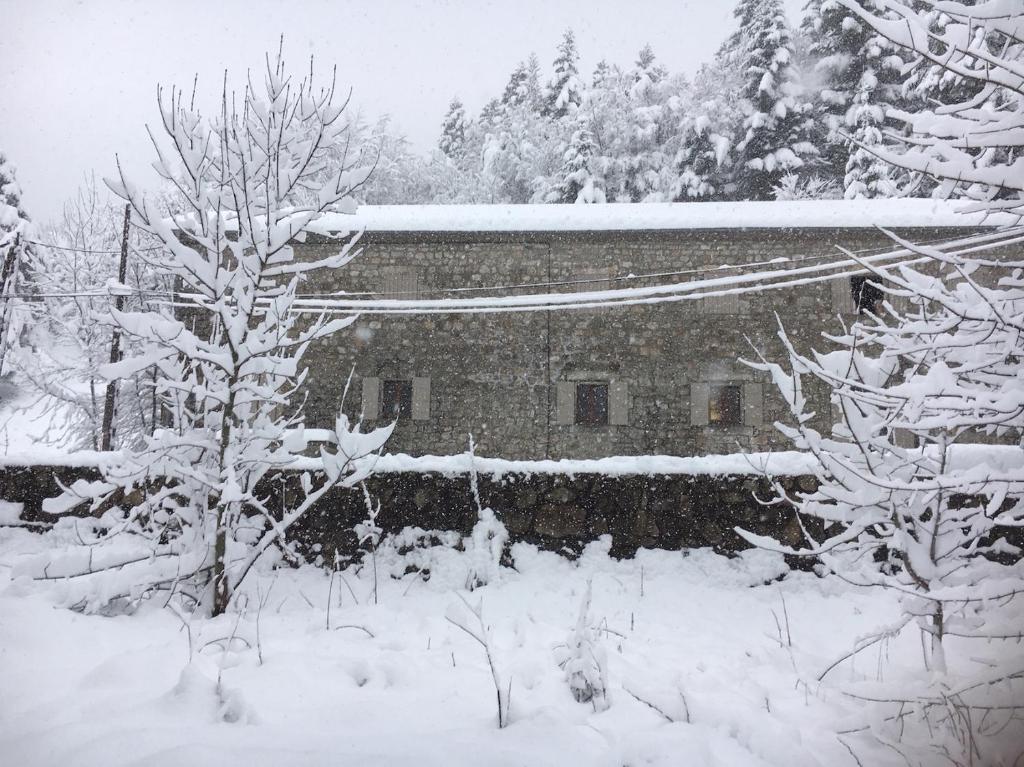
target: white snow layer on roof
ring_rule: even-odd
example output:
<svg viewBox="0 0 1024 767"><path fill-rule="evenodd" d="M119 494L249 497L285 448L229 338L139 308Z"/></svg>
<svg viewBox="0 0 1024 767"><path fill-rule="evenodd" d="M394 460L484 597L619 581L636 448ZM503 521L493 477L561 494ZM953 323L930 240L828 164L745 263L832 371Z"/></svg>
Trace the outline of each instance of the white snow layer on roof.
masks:
<svg viewBox="0 0 1024 767"><path fill-rule="evenodd" d="M487 205L362 205L355 214L328 213L315 221L308 230L321 234L358 231L377 232L522 232L738 229L900 228L965 227L1013 225L1016 220L1005 214L986 215L973 210L973 203L923 199L878 199L769 202L627 203L584 205L558 204Z"/></svg>

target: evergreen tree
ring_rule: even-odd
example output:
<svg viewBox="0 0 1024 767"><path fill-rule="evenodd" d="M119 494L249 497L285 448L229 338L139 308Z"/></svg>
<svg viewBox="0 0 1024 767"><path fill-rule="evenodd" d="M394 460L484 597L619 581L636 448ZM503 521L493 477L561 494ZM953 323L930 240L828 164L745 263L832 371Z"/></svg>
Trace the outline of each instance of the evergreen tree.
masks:
<svg viewBox="0 0 1024 767"><path fill-rule="evenodd" d="M707 113L686 119L683 125L680 148L675 158L675 162L678 175L672 190L673 200L680 201L712 200L719 196L722 190L720 174L728 144L727 139L715 133L713 124Z"/></svg>
<svg viewBox="0 0 1024 767"><path fill-rule="evenodd" d="M18 331L15 320L15 295L21 274L26 268L31 257L31 246L28 241L30 221L21 204L21 190L16 178L16 167L9 162L4 154L0 152L0 303L0 373L4 373L4 363L9 347L15 343Z"/></svg>
<svg viewBox="0 0 1024 767"><path fill-rule="evenodd" d="M676 177L670 189L671 198L677 201L713 200L726 198L731 193L730 178L733 140L731 130L741 119L737 94L740 83L740 72L719 57L713 64L702 67L695 79L690 100L679 126L679 146L674 159Z"/></svg>
<svg viewBox="0 0 1024 767"><path fill-rule="evenodd" d="M814 122L814 143L821 150L825 176L841 181L847 198L891 196L896 193L896 182L891 167L875 157L869 147L879 143L886 123L885 107L899 101L902 60L888 43L837 0L811 0L806 6L802 31L807 40L812 79L817 87L813 104ZM863 7L874 8L873 0L858 0Z"/></svg>
<svg viewBox="0 0 1024 767"><path fill-rule="evenodd" d="M585 113L596 151L591 165L600 172L607 198L611 200L626 199L624 174L625 170L623 159L627 154L631 125L632 106L629 93L630 76L617 67L602 62L594 72L594 85L586 91L581 109ZM576 126L570 123L570 130L574 130Z"/></svg>
<svg viewBox="0 0 1024 767"><path fill-rule="evenodd" d="M594 172L595 164L596 146L586 120L581 117L577 122L569 146L564 154L557 184L548 194L547 201L565 203L604 203L606 198L601 181Z"/></svg>
<svg viewBox="0 0 1024 767"><path fill-rule="evenodd" d="M502 107L500 99L493 99L485 104L480 113L479 122L485 129L489 129L495 125L500 119L502 112Z"/></svg>
<svg viewBox="0 0 1024 767"><path fill-rule="evenodd" d="M658 83L667 77L668 72L660 63L656 63L656 57L650 44L645 44L641 49L638 55L634 72L634 84L639 83L643 80L649 81L652 85Z"/></svg>
<svg viewBox="0 0 1024 767"><path fill-rule="evenodd" d="M564 117L578 107L582 100L582 86L579 79L578 66L579 55L577 51L574 35L571 29L565 32L558 48L558 55L554 61L555 79L547 85L545 112L557 119Z"/></svg>
<svg viewBox="0 0 1024 767"><path fill-rule="evenodd" d="M443 123L441 137L439 141L439 148L445 155L454 160L461 158L465 147L467 123L465 111L461 101L456 96L451 102Z"/></svg>
<svg viewBox="0 0 1024 767"><path fill-rule="evenodd" d="M657 62L650 45L645 45L641 50L630 78L631 84L629 95L631 108L626 153L623 159L624 197L632 202L653 201L660 199L661 174L668 164L662 148L666 137L663 130L663 121L666 106L661 87L667 76L667 71Z"/></svg>
<svg viewBox="0 0 1024 767"><path fill-rule="evenodd" d="M541 112L543 108L543 93L541 84L539 59L535 53L531 53L527 61L524 81L523 79L521 101L533 111Z"/></svg>
<svg viewBox="0 0 1024 767"><path fill-rule="evenodd" d="M744 102L744 117L739 127L734 182L739 199L767 200L772 198L772 189L784 174L802 167L815 156L816 150L811 142L809 109L799 98L799 87L793 65L793 42L781 0L740 0L735 12L740 28L726 42L719 55L738 66L745 76L740 92Z"/></svg>
<svg viewBox="0 0 1024 767"><path fill-rule="evenodd" d="M502 105L517 105L523 103L526 91L525 86L528 76L525 62L521 61L513 71L505 88L501 100Z"/></svg>
<svg viewBox="0 0 1024 767"><path fill-rule="evenodd" d="M559 138L560 122L541 113L531 81L530 67L522 62L513 73L502 98L489 112L486 122L481 118L483 133L481 148L481 172L490 185L494 196L488 201L507 203L526 203L545 193L544 180L556 173L561 163L562 143Z"/></svg>
<svg viewBox="0 0 1024 767"><path fill-rule="evenodd" d="M884 106L874 102L873 98L879 89L879 81L874 72L868 70L862 74L857 93L846 117L846 126L851 132L852 139L846 142L850 150L844 177L844 196L848 199L886 197L898 196L898 188L896 168L877 157L877 150L883 143L883 128L886 120Z"/></svg>
<svg viewBox="0 0 1024 767"><path fill-rule="evenodd" d="M903 83L903 92L910 105L907 111L917 111L930 108L937 103L963 103L979 95L984 86L977 79L969 77L928 59L920 53L914 53L911 58L912 66ZM941 39L947 32L963 24L964 19L961 12L959 19L950 14L955 11L954 7L938 8L931 4L903 0L904 4L914 8L921 22L926 24L933 40ZM977 4L977 0L957 0L956 9L970 8ZM997 34L991 41L998 55L1000 44L1006 40ZM984 35L985 29L975 26L971 32ZM878 13L877 9L867 6L866 10ZM899 18L899 15L889 14L888 18ZM1018 6L1017 15L1022 12Z"/></svg>

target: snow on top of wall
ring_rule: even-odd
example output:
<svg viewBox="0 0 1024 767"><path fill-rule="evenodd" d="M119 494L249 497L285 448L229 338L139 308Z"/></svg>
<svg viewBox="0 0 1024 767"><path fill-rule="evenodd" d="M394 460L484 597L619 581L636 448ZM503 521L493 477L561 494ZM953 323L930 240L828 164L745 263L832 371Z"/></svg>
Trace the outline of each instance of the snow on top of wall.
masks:
<svg viewBox="0 0 1024 767"><path fill-rule="evenodd" d="M374 473L431 473L447 475L467 474L474 468L482 475L501 476L507 474L603 474L611 476L671 474L698 475L737 475L760 474L762 469L779 476L811 473L812 467L809 456L795 451L783 452L683 457L671 456L627 456L593 459L531 460L511 460L473 456L468 454L411 456L406 454L386 454L365 459L372 463ZM35 466L76 467L100 467L109 454L96 451L65 452L55 448L38 447L0 455L0 467ZM321 466L319 458L310 457L296 462L291 468L299 470L319 470ZM307 436L314 436L318 430L306 430Z"/></svg>
<svg viewBox="0 0 1024 767"><path fill-rule="evenodd" d="M813 463L810 456L794 451L781 452L679 457L662 455L636 456L622 456L592 459L528 460L511 460L473 456L467 453L443 456L428 455L415 457L404 454L386 454L377 459L374 471L385 473L408 472L452 475L469 473L474 467L479 474L499 477L508 474L562 474L571 476L579 474L599 474L607 476L662 475L758 475L764 472L775 476L792 476L813 473Z"/></svg>
<svg viewBox="0 0 1024 767"><path fill-rule="evenodd" d="M973 203L923 199L877 199L768 202L711 202L578 205L562 204L482 205L363 205L353 214L329 213L316 220L309 228L312 233L329 234L364 230L368 232L561 232L730 229L798 229L891 227L896 228L966 227L1013 225L1012 217L971 212Z"/></svg>
<svg viewBox="0 0 1024 767"><path fill-rule="evenodd" d="M816 462L810 454L794 451L779 451L770 453L744 453L698 456L673 456L663 455L623 456L591 459L513 460L475 456L469 454L412 456L401 453L367 457L375 473L429 473L447 475L468 474L474 467L479 474L500 477L507 474L531 475L536 474L600 474L608 476L683 475L751 475L796 476L814 473ZM1018 446L1000 445L956 445L953 450L951 470L963 470L977 468L1000 474L1024 469L1024 452ZM33 450L11 452L0 456L0 467L34 466L99 467L110 454L92 451L63 452L58 449L38 447ZM319 457L299 458L290 468L296 470L318 471L322 466ZM306 436L314 441L322 430L306 429Z"/></svg>

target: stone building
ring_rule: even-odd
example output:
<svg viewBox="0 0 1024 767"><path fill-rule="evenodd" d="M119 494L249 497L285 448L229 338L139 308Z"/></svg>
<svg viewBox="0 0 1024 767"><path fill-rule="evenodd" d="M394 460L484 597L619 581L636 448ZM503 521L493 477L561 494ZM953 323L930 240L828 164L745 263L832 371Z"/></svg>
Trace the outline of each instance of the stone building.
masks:
<svg viewBox="0 0 1024 767"><path fill-rule="evenodd" d="M738 361L759 354L782 360L778 320L802 347L827 348L823 333L839 330L875 297L836 262L845 259L840 247L863 256L897 249L882 226L916 242L936 243L976 233L984 222L958 213L952 204L928 200L769 202L570 206L364 206L354 216L328 215L296 250L309 259L337 249L326 234L362 230L361 252L348 266L318 277L301 290L313 298L416 300L586 292L675 284L791 268L822 267L802 285L660 303L492 313L362 314L355 325L308 350L307 426L328 426L340 405L350 371L355 371L343 408L374 423L399 419L389 450L417 455L464 452L471 433L481 454L527 459L659 454L696 455L789 447L772 425L786 416L783 403L765 378ZM823 392L811 392L820 414L830 410Z"/></svg>

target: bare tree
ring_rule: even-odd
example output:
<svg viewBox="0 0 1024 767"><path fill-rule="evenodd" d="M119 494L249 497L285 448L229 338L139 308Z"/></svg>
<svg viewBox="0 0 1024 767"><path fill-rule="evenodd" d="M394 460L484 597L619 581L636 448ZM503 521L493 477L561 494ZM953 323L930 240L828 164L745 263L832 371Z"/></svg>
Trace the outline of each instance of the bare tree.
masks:
<svg viewBox="0 0 1024 767"><path fill-rule="evenodd" d="M156 366L160 372L154 386L170 422L139 448L119 453L104 465L104 481L69 489L69 496L88 496L102 532L94 544L119 541L97 567L95 558L82 574L117 571L130 581L132 591L186 584L214 615L225 613L253 564L271 547L283 547L289 527L335 485L355 486L371 469L358 459L379 450L390 434L391 426L364 434L342 414L335 422L332 451L322 449L313 466L302 454L307 448L300 407L291 400L306 376L299 363L309 344L347 327L355 318L302 317L292 308L301 279L312 270L343 267L355 254L352 238L340 243L337 253L318 260L296 260L292 244L323 211L353 212L351 193L365 178L365 172L346 166L322 177L326 151L346 129L343 104L335 104L335 86L316 87L312 70L300 81L288 75L281 53L268 59L261 87L249 81L240 95L223 91L220 114L208 121L194 107L194 96L176 89L158 94L165 145L153 135L158 172L189 208L171 219L122 174L108 185L131 205L135 224L162 244L150 262L176 283L176 305L148 311L111 311L118 329L138 344L138 352L103 370L108 377L124 378ZM269 508L262 482L278 473L301 468L284 510ZM315 203L297 202L313 192Z"/></svg>
<svg viewBox="0 0 1024 767"><path fill-rule="evenodd" d="M789 495L777 484L778 499L794 504L806 544L794 548L739 530L752 543L786 553L818 557L831 571L855 585L895 590L903 608L902 619L855 643L851 653L822 671L822 678L843 660L913 624L927 637L925 661L933 676L924 691L898 692L866 700L897 707L882 729L854 728L905 754L919 748L958 764L978 764L1000 752L1011 764L1020 752L1024 668L1007 652L996 657L982 679L962 679L947 658L948 638L981 640L988 645L1020 640L1024 579L1020 533L1024 525L1024 472L1002 461L997 448L969 442L1001 442L1017 455L1024 442L1024 262L1014 250L1024 238L1020 225L1024 171L1024 17L999 1L971 5L943 0L925 0L912 8L891 0L878 0L878 14L851 0L839 0L878 31L926 65L976 84L970 99L939 104L915 114L898 113L907 122L905 136L866 148L900 167L932 175L949 194L956 189L978 201L976 208L1003 216L1010 228L994 236L981 237L956 249L920 247L891 235L917 257L883 271L862 261L866 280L855 285L866 313L853 326L830 338L836 351L799 353L783 328L779 334L789 354L786 365L762 359L752 365L770 374L788 405L793 423L778 428L816 459L817 491ZM813 429L804 391L810 380L829 388L837 422L829 434ZM907 727L916 721L924 726L919 739Z"/></svg>

